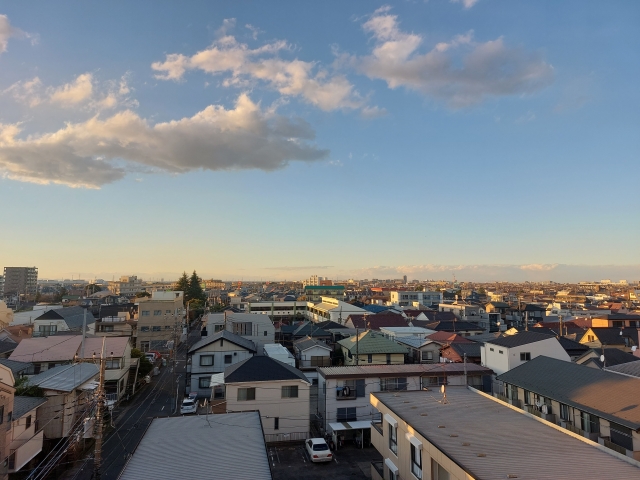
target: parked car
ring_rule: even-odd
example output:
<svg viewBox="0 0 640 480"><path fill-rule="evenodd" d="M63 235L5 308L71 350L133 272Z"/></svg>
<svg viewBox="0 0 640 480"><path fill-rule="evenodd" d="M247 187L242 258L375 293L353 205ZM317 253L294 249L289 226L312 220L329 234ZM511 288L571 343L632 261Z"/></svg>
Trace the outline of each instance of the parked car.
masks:
<svg viewBox="0 0 640 480"><path fill-rule="evenodd" d="M181 407L180 408L180 413L181 415L190 414L195 414L197 411L197 403L193 400L189 398L185 398L182 403Z"/></svg>
<svg viewBox="0 0 640 480"><path fill-rule="evenodd" d="M333 457L328 445L324 438L312 438L307 440L306 440L305 444L307 452L312 462L328 462L332 461Z"/></svg>
<svg viewBox="0 0 640 480"><path fill-rule="evenodd" d="M188 395L188 399L190 399L194 401L195 402L197 402L197 398L198 396L197 392L190 392Z"/></svg>

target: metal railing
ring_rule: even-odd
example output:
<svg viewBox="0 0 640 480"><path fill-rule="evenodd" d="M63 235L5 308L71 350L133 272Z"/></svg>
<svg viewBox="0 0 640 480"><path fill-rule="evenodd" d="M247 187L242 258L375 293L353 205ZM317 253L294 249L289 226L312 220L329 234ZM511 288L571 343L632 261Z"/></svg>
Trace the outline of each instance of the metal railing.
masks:
<svg viewBox="0 0 640 480"><path fill-rule="evenodd" d="M372 466L380 476L380 477L384 479L384 462L382 461L372 461L371 464Z"/></svg>
<svg viewBox="0 0 640 480"><path fill-rule="evenodd" d="M265 434L265 443L288 442L298 442L303 441L310 438L310 432L305 432L280 433L274 434Z"/></svg>
<svg viewBox="0 0 640 480"><path fill-rule="evenodd" d="M604 446L619 453L623 455L627 455L627 450L626 448L621 446L614 443L608 439L603 437L601 437L603 441Z"/></svg>
<svg viewBox="0 0 640 480"><path fill-rule="evenodd" d="M372 422L371 424L374 429L381 435L384 435L382 424L382 422L378 422L376 423Z"/></svg>

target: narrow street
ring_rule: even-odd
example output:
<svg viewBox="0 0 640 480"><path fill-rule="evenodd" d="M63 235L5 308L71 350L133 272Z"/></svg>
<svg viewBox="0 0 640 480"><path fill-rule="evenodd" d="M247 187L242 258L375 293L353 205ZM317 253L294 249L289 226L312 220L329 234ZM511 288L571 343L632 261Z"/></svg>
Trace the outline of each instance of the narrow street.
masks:
<svg viewBox="0 0 640 480"><path fill-rule="evenodd" d="M175 378L170 365L160 368L160 374L152 378L151 384L145 386L133 398L128 404L116 407L113 413L113 426L108 429L103 443L101 476L102 480L116 480L126 463L128 458L135 449L147 429L153 418L179 415L179 410L175 413L176 401L176 382L178 386L178 409L183 397L185 389L186 357L189 346L193 344L200 339L200 328L198 323L192 329L188 337L188 341L179 346L177 357L178 361ZM93 452L87 452L87 458L84 462L79 462L62 477L67 480L90 480L93 475Z"/></svg>

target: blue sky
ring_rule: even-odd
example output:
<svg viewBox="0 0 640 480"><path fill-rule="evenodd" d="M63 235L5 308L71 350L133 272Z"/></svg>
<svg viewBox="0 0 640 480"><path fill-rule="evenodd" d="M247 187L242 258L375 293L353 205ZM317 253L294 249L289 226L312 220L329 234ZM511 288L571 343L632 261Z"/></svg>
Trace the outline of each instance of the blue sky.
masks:
<svg viewBox="0 0 640 480"><path fill-rule="evenodd" d="M37 265L42 277L103 277L137 273L147 278L169 278L194 268L207 277L258 279L301 279L313 273L334 278L435 278L527 280L640 279L639 218L639 90L640 5L635 2L552 1L432 0L425 2L188 2L145 2L0 4L0 201L3 207L0 259L4 265Z"/></svg>

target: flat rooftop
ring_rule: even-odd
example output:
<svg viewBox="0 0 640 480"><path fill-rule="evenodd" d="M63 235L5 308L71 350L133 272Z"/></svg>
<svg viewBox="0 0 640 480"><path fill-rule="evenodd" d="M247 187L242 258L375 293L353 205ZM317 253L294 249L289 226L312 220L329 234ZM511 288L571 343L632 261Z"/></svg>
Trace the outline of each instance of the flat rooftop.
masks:
<svg viewBox="0 0 640 480"><path fill-rule="evenodd" d="M371 394L373 405L378 400L389 408L400 419L411 425L416 432L436 447L471 476L478 479L506 479L510 474L521 480L596 478L635 479L640 478L640 468L554 428L481 394L463 387L448 387L447 392L447 404L440 403L442 396L438 391L380 392Z"/></svg>

